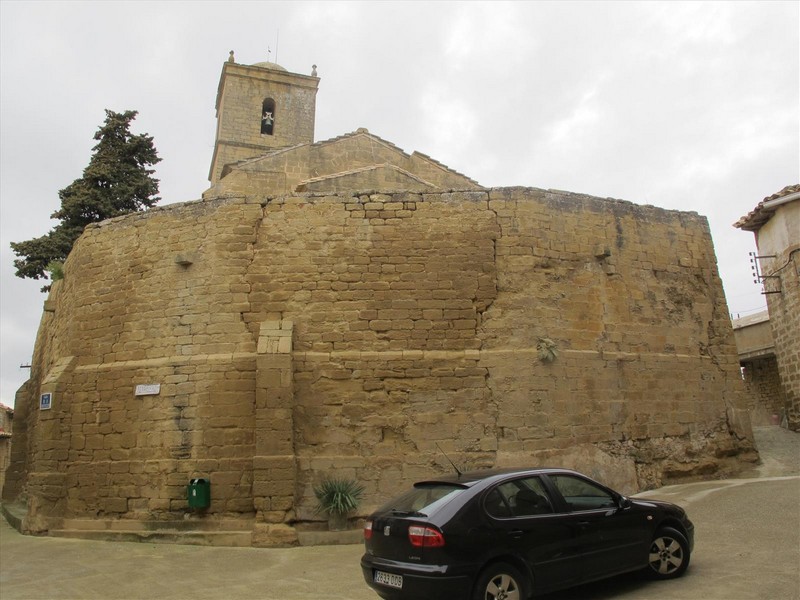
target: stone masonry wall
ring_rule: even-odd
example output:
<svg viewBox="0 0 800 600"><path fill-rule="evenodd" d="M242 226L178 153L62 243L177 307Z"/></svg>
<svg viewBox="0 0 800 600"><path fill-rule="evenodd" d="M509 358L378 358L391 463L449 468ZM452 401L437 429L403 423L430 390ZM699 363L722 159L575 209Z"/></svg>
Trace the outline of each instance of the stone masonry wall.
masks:
<svg viewBox="0 0 800 600"><path fill-rule="evenodd" d="M786 398L781 382L777 362L774 355L750 360L743 364L744 368L744 378L746 389L747 407L751 414L754 426L757 422L764 425L771 423L771 415L783 416L786 409Z"/></svg>
<svg viewBox="0 0 800 600"><path fill-rule="evenodd" d="M800 334L800 249L800 241L797 234L800 229L800 202L796 200L778 207L777 211L757 232L757 243L760 255L773 256L761 260L762 272L770 277L764 281L765 291L774 292L766 295L779 372L786 399L786 415L789 428L800 432Z"/></svg>
<svg viewBox="0 0 800 600"><path fill-rule="evenodd" d="M304 194L259 200L229 198L169 206L90 227L70 255L40 332L25 404L25 450L16 455L17 488L29 497L29 529L44 530L71 516L176 521L186 512L185 485L191 477L209 477L213 500L205 520L236 516L254 521L256 543L267 544L278 535L291 542L283 524L315 518L312 486L326 475L353 476L366 486L365 512L414 479L450 470L438 446L464 468L544 462L575 465L629 491L691 476L721 474L754 455L747 425L738 419L743 387L707 223L698 215L527 187L436 194ZM38 411L38 394L48 386L56 392L51 411ZM557 357L549 363L538 358L544 338L554 345ZM160 383L159 394L136 396L135 386Z"/></svg>
<svg viewBox="0 0 800 600"><path fill-rule="evenodd" d="M424 187L430 189L431 184L443 190L478 188L477 184L465 177L418 153L408 155L395 146L369 134L366 130L360 130L352 134L326 141L274 152L237 166L231 171L224 170L224 176L204 197L225 194L262 197L265 189L274 190L278 193L290 193L296 190L299 184L306 180L345 173L353 177L363 168L392 165L421 178L425 182ZM398 179L360 181L353 184L349 177L341 186L352 185L348 189L408 190L417 188L422 184L405 176L398 185ZM375 172L376 176L386 177L387 171L383 169Z"/></svg>
<svg viewBox="0 0 800 600"><path fill-rule="evenodd" d="M781 294L771 294L767 297L778 365L786 399L785 411L790 429L800 432L800 340L797 335L800 330L800 262L798 258L800 246L784 253L781 257L785 266L780 272Z"/></svg>
<svg viewBox="0 0 800 600"><path fill-rule="evenodd" d="M267 149L313 142L315 119L315 102L318 78L225 62L221 79L221 92L218 102L217 146L211 170L210 178L213 183L217 181L224 165L263 154ZM267 98L272 98L276 103L273 135L261 134L262 103Z"/></svg>
<svg viewBox="0 0 800 600"><path fill-rule="evenodd" d="M13 421L13 410L0 403L0 493L5 483L6 471L10 463L10 450L12 437Z"/></svg>
<svg viewBox="0 0 800 600"><path fill-rule="evenodd" d="M88 228L73 250L65 267L70 276L55 285L48 302L55 312L45 312L37 341L27 404L27 441L15 463L24 461L25 483L17 489L33 503L38 520L31 518L30 529L49 528L48 518L71 516L112 516L163 518L186 506L185 487L190 478L215 473L215 503L220 512L254 512L250 487L254 441L255 340L240 318L247 290L242 278L252 257L256 218L262 213L260 207L225 201L214 204L191 203L113 220ZM160 383L158 396L134 396L135 385ZM38 411L39 392L54 392L53 409Z"/></svg>
<svg viewBox="0 0 800 600"><path fill-rule="evenodd" d="M736 350L706 220L694 214L663 211L656 208L563 193L512 189L491 191L488 207L495 212L502 234L497 245L498 287L502 292L483 317L482 356L491 373L488 381L499 406L498 457L508 463L520 463L530 452L586 444L599 445L614 454L635 458L641 484L651 485L699 468L713 470L713 457L702 467L690 458L695 444L712 444L718 454L731 450L726 409L739 401L741 389ZM538 361L534 349L541 338L554 340L561 355L549 365ZM652 462L662 462L660 476L649 471ZM654 441L674 440L673 449Z"/></svg>

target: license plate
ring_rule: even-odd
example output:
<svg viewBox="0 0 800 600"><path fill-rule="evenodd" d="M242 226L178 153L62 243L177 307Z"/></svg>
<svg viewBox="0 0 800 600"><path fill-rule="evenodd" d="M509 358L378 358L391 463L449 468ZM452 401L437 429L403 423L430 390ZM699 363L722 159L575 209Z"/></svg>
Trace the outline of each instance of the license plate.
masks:
<svg viewBox="0 0 800 600"><path fill-rule="evenodd" d="M403 584L403 577L400 575L393 574L380 571L375 571L374 578L374 582L381 584L394 588L401 589Z"/></svg>

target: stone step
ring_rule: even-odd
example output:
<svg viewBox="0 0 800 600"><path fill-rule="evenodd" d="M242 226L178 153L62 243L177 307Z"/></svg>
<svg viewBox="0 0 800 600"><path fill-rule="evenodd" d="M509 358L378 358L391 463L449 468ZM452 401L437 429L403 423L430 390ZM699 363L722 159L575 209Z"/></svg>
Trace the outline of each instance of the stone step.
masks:
<svg viewBox="0 0 800 600"><path fill-rule="evenodd" d="M151 532L164 530L168 531L209 532L227 531L246 532L252 531L254 523L252 519L187 519L180 521L169 521L118 519L92 519L68 518L63 520L59 529L68 530L95 531L132 531Z"/></svg>
<svg viewBox="0 0 800 600"><path fill-rule="evenodd" d="M9 525L21 533L22 527L22 522L26 514L27 507L21 503L2 503L0 506L0 512L5 518Z"/></svg>
<svg viewBox="0 0 800 600"><path fill-rule="evenodd" d="M119 519L64 519L59 528L49 530L47 534L54 537L104 541L120 541L152 543L169 543L212 546L251 547L254 524L253 519L203 519L191 518L180 521L143 521ZM331 531L316 529L307 529L300 525L297 530L297 542L302 546L335 545L354 545L363 543L363 529L357 528L340 531ZM0 509L11 525L21 532L26 509L24 504L2 503Z"/></svg>
<svg viewBox="0 0 800 600"><path fill-rule="evenodd" d="M363 543L363 529L355 529L357 530L333 531L297 531L298 541L301 546L340 545L350 545Z"/></svg>
<svg viewBox="0 0 800 600"><path fill-rule="evenodd" d="M157 530L131 529L75 529L63 528L47 532L53 537L81 539L85 540L183 544L188 545L246 547L252 546L252 531L226 531L222 530L212 531L182 530L161 528Z"/></svg>

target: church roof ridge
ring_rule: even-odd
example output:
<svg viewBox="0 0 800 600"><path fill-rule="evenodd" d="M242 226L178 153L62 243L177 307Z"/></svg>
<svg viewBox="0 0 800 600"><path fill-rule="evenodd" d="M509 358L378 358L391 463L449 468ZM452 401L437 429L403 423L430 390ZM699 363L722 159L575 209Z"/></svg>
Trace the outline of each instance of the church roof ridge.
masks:
<svg viewBox="0 0 800 600"><path fill-rule="evenodd" d="M480 186L480 185L477 181L462 173L454 169L439 161L424 153L418 151L414 151L413 154L417 155L427 160L443 169L455 174L456 174L465 178L475 185Z"/></svg>
<svg viewBox="0 0 800 600"><path fill-rule="evenodd" d="M223 175L235 169L305 147L312 148L319 148L362 136L372 141L398 153L409 160L416 157L444 171L465 179L477 187L482 187L477 181L422 152L415 150L410 154L395 144L371 132L365 128L361 127L356 130L323 140L310 143L306 142L274 149L259 155L227 164L223 167ZM390 163L377 163L364 167L358 167L351 170L332 173L305 180L302 183L312 183L347 174L362 172L387 165L391 165L395 170L413 178L426 185L432 185L438 187L406 170Z"/></svg>
<svg viewBox="0 0 800 600"><path fill-rule="evenodd" d="M306 143L300 143L293 145L285 146L271 150L260 155L230 163L225 165L225 168L231 170L235 167L244 165L250 163L256 162L265 158L274 156L305 146L313 145Z"/></svg>
<svg viewBox="0 0 800 600"><path fill-rule="evenodd" d="M360 127L354 131L331 138L312 143L313 146L323 145L349 138L356 137L362 135L375 140L399 152L405 156L410 158L410 155L397 145L389 141L384 139L377 135L372 133L366 128Z"/></svg>
<svg viewBox="0 0 800 600"><path fill-rule="evenodd" d="M384 163L374 164L329 174L307 179L300 182L302 184L315 183L321 181L338 178L343 176L361 173L382 168L388 168L396 171L417 181L433 188L439 188L436 185L398 166L391 163L386 162Z"/></svg>
<svg viewBox="0 0 800 600"><path fill-rule="evenodd" d="M415 150L410 154L395 144L375 134L370 132L365 128L358 128L357 130L326 140L316 142L311 145L317 145L324 144L359 135L365 135L399 152L409 158L416 155L428 161L442 169L449 172L465 178L476 186L480 186L479 182L439 161L433 158L428 154Z"/></svg>
<svg viewBox="0 0 800 600"><path fill-rule="evenodd" d="M361 135L365 135L383 144L396 150L405 156L410 158L410 155L394 144L376 135L371 133L365 128L358 128L357 130L327 139L309 143L306 142L274 149L257 156L230 163L227 167L239 166L258 161L267 157L272 157L304 146L317 147L325 145L349 138Z"/></svg>

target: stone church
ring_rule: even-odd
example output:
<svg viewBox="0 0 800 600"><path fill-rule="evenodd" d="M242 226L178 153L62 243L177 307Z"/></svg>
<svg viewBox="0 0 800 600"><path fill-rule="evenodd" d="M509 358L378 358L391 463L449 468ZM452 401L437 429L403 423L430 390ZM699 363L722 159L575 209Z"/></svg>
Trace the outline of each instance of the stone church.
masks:
<svg viewBox="0 0 800 600"><path fill-rule="evenodd" d="M413 481L451 470L447 457L464 469L542 464L574 466L628 493L688 478L721 476L756 458L748 417L740 410L743 390L734 341L707 220L699 215L566 192L524 187L488 188L424 154L407 152L363 128L326 141L313 141L318 76L292 73L273 63L237 64L232 58L223 65L217 97L217 132L209 177L211 186L199 200L166 206L88 226L71 253L44 306L29 379L16 396L14 444L2 499L24 508L24 531L66 535L79 531L164 534L189 543L197 530L216 535L212 543L266 546L298 543L298 535L324 518L315 513L314 485L329 476L356 480L366 488L361 516ZM198 477L210 482L210 506L198 511L187 505L187 484Z"/></svg>

